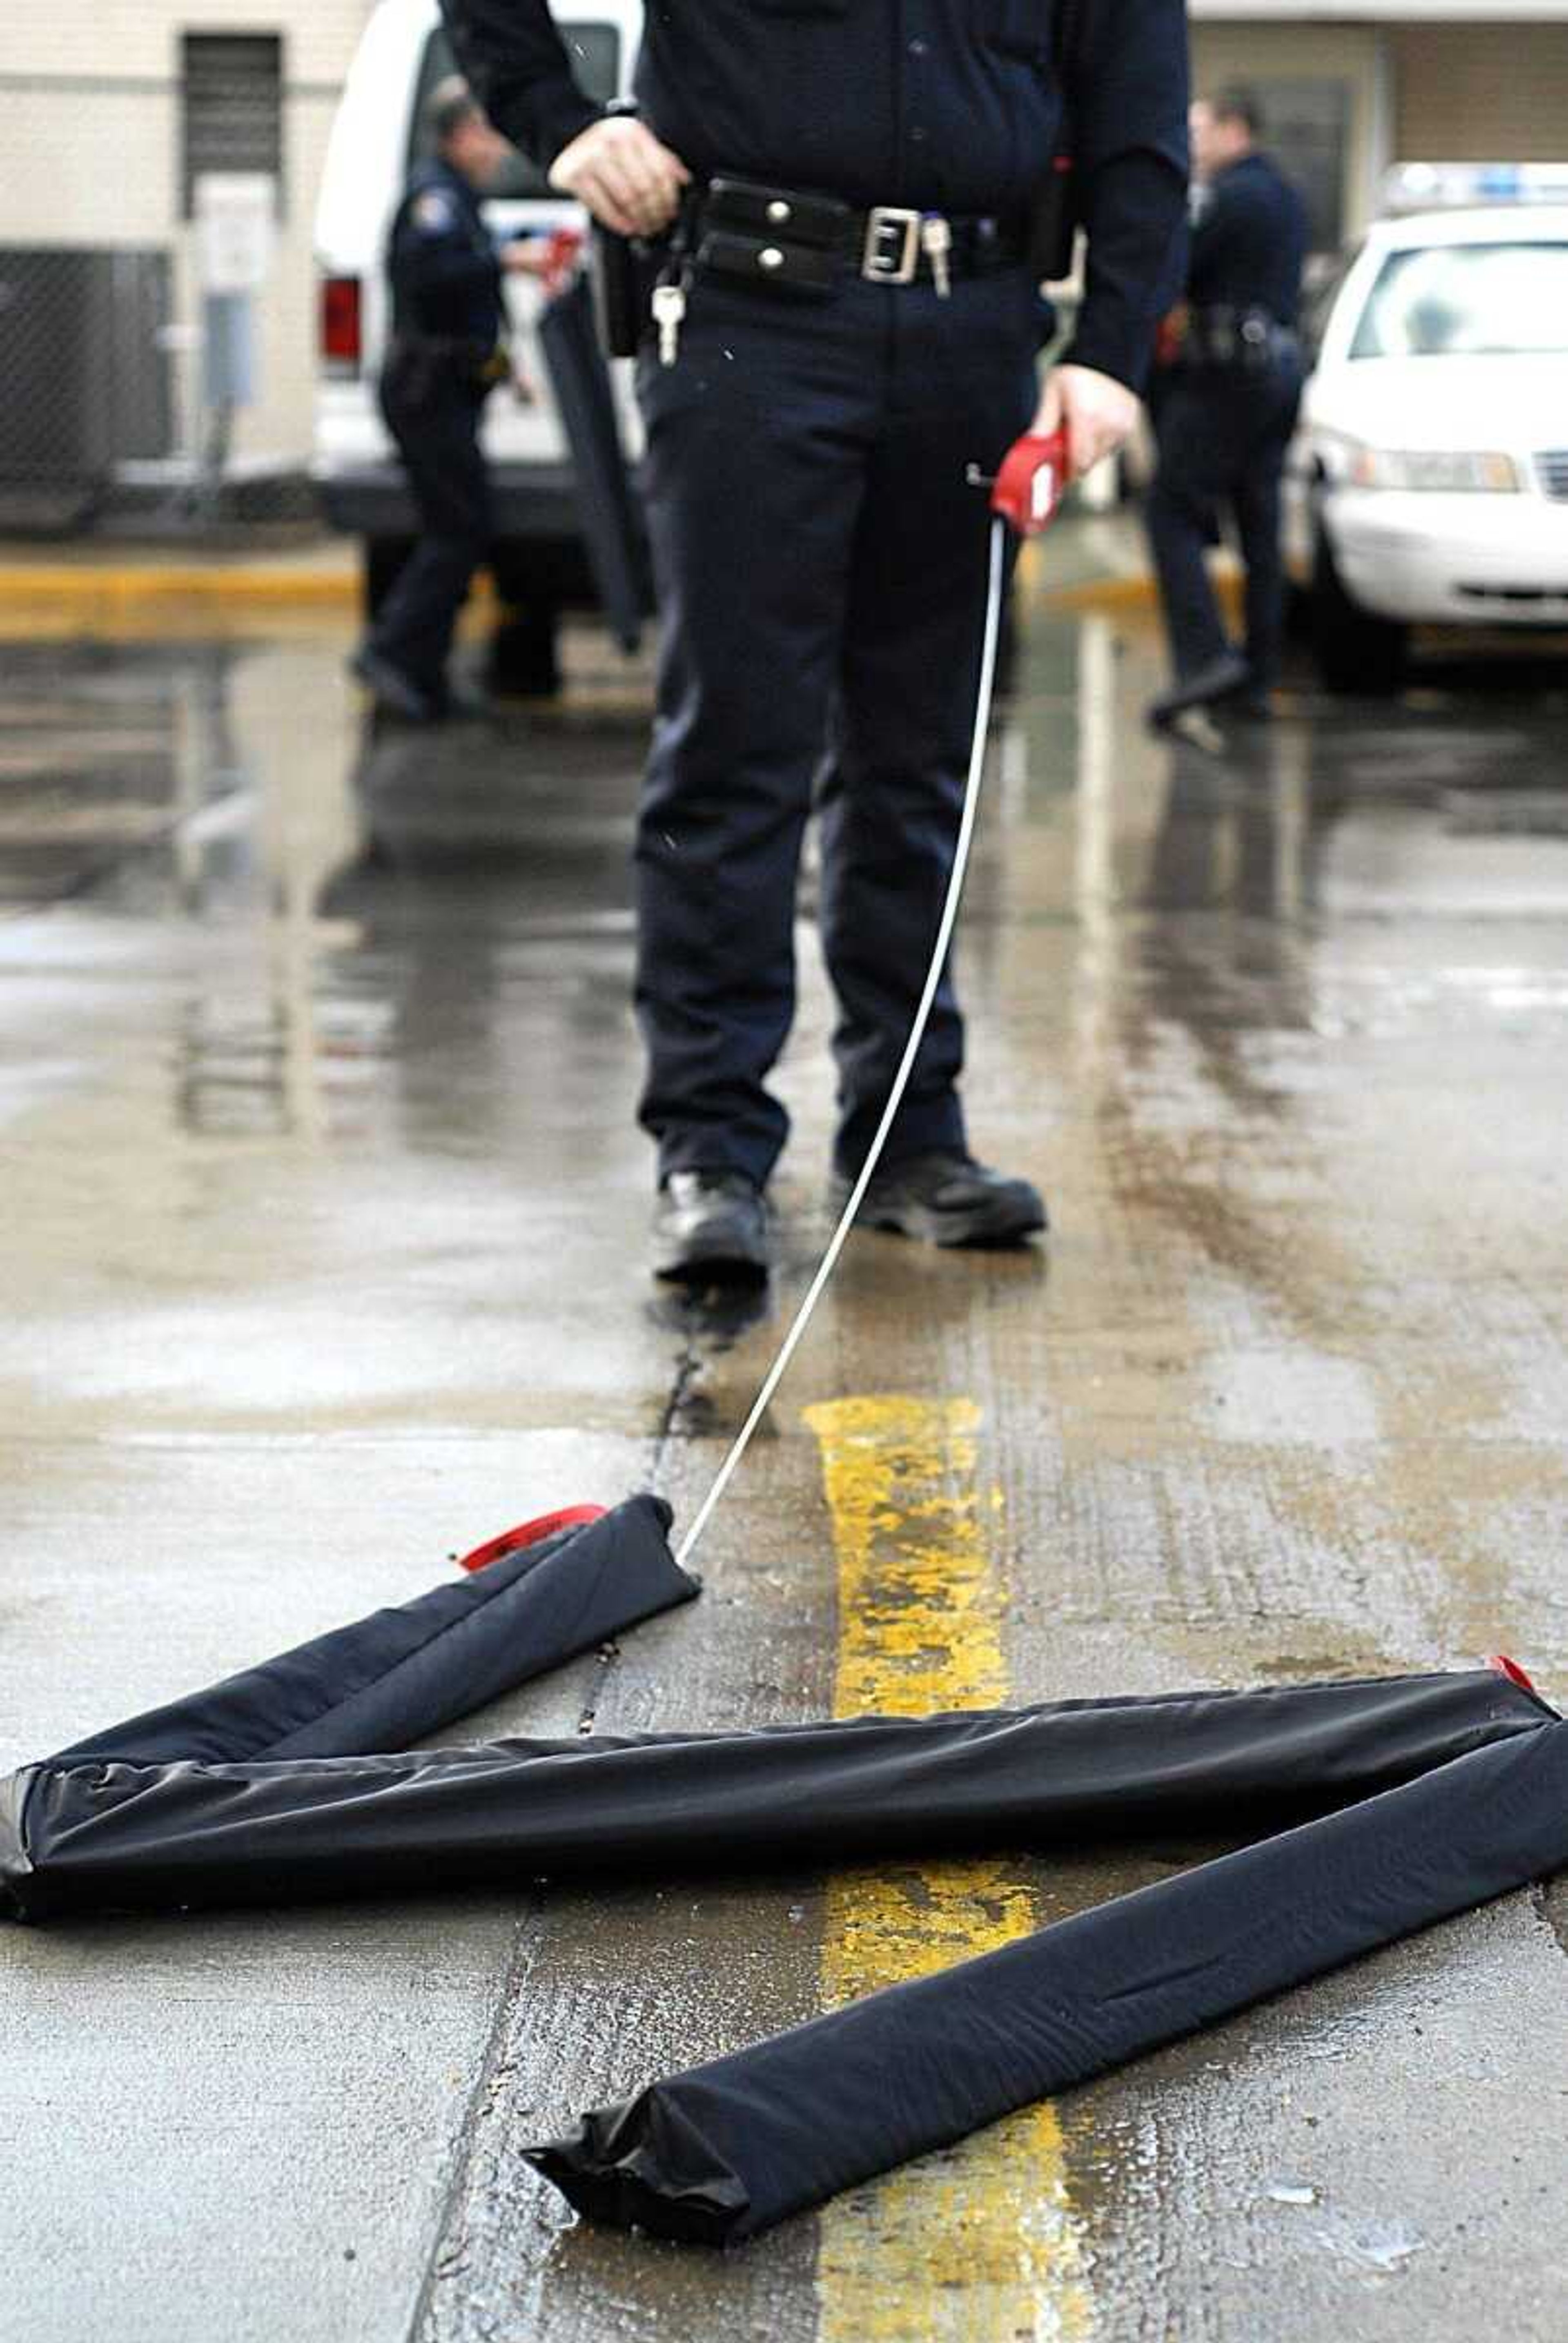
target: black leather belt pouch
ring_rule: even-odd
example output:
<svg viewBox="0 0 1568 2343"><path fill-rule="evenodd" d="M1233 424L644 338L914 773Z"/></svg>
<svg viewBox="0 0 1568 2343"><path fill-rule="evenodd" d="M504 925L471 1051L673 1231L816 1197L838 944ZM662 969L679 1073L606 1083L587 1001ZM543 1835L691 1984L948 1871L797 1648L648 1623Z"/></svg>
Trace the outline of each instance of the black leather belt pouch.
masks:
<svg viewBox="0 0 1568 2343"><path fill-rule="evenodd" d="M747 283L819 297L831 294L839 281L854 216L851 207L832 198L806 196L757 183L719 178L711 182L701 209L694 258L698 268Z"/></svg>
<svg viewBox="0 0 1568 2343"><path fill-rule="evenodd" d="M706 231L700 237L694 258L699 270L782 291L825 297L836 287L843 269L839 256L831 251L787 243L778 238L751 237L718 231Z"/></svg>
<svg viewBox="0 0 1568 2343"><path fill-rule="evenodd" d="M702 226L754 236L763 241L785 241L824 249L842 248L854 216L851 206L834 198L811 196L761 184L718 176L710 182L702 209Z"/></svg>

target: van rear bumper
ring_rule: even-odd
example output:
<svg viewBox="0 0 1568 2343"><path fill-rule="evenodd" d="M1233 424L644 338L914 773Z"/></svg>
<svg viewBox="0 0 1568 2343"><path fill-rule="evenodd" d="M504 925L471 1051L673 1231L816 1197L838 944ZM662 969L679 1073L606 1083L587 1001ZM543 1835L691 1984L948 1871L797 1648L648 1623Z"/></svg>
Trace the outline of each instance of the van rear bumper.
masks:
<svg viewBox="0 0 1568 2343"><path fill-rule="evenodd" d="M569 466L492 466L492 495L497 534L505 538L570 540L581 535L576 495ZM417 534L418 521L400 468L383 464L317 474L316 486L326 519L335 529L363 538L404 538Z"/></svg>

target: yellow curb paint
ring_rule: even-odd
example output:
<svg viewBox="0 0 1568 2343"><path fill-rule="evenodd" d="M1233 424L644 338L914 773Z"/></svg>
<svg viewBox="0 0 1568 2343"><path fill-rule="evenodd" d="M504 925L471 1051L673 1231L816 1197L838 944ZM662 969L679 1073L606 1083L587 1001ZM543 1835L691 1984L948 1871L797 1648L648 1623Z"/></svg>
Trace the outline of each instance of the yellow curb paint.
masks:
<svg viewBox="0 0 1568 2343"><path fill-rule="evenodd" d="M805 1419L819 1443L838 1562L839 1621L834 1714L923 1713L1006 1704L1010 1689L1003 1642L1004 1589L990 1560L1001 1496L977 1484L979 1409L969 1400L932 1401L894 1395L859 1397L809 1408ZM819 2254L819 2343L1078 2343L1094 2330L1081 2232L1070 2203L1060 2124L1049 2102L1022 2111L970 2139L834 2201L821 2216ZM1001 1946L1038 1926L1030 1882L1006 1862L982 1860L884 1867L874 1874L841 1874L829 1894L823 1958L823 2002L829 2007Z"/></svg>
<svg viewBox="0 0 1568 2343"><path fill-rule="evenodd" d="M299 568L183 563L109 566L37 563L0 568L0 614L38 618L57 614L106 622L136 618L176 605L179 608L357 610L362 592L357 570L349 567ZM476 580L470 601L491 610L496 595L487 576Z"/></svg>
<svg viewBox="0 0 1568 2343"><path fill-rule="evenodd" d="M186 564L109 567L43 564L0 570L0 606L9 609L131 610L172 602L319 606L332 607L356 600L359 588L352 572L333 569L289 570L241 566L226 568Z"/></svg>

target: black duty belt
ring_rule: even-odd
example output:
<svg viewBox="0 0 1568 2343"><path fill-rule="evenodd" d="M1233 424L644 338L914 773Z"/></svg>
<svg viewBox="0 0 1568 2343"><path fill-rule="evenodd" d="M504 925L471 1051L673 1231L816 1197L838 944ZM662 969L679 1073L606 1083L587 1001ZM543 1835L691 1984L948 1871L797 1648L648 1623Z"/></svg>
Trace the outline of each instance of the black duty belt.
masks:
<svg viewBox="0 0 1568 2343"><path fill-rule="evenodd" d="M941 292L951 278L986 274L1019 263L1027 249L1025 226L990 215L950 216L905 206L877 206L864 211L830 197L721 176L713 178L690 202L681 232L685 260L697 270L821 295L835 290L848 275L886 286L934 285Z"/></svg>
<svg viewBox="0 0 1568 2343"><path fill-rule="evenodd" d="M1299 336L1261 307L1211 305L1193 309L1189 315L1182 344L1182 357L1189 364L1254 371L1271 370L1298 357L1300 350Z"/></svg>
<svg viewBox="0 0 1568 2343"><path fill-rule="evenodd" d="M387 360L451 374L477 385L489 385L505 378L509 367L505 346L476 337L443 336L395 330L388 347Z"/></svg>

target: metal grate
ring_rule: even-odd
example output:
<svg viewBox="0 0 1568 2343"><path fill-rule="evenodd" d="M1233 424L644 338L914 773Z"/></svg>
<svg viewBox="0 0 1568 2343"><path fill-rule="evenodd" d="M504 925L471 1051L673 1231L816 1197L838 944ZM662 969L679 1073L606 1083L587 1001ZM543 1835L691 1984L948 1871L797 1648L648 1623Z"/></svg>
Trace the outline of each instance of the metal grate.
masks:
<svg viewBox="0 0 1568 2343"><path fill-rule="evenodd" d="M1542 485L1547 496L1554 499L1568 500L1568 448L1538 453L1535 460Z"/></svg>
<svg viewBox="0 0 1568 2343"><path fill-rule="evenodd" d="M7 395L0 406L0 527L56 528L84 518L103 499L126 460L163 458L173 451L173 369L165 335L174 297L170 255L157 247L0 245L0 347L5 350Z"/></svg>

